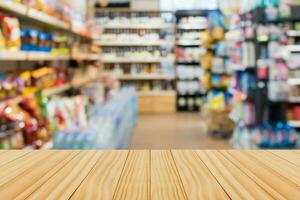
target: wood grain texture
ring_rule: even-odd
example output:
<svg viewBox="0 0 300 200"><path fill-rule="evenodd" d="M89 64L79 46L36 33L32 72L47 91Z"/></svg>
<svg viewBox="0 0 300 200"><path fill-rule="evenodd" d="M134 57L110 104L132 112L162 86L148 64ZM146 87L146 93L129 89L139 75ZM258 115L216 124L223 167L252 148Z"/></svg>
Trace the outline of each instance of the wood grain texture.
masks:
<svg viewBox="0 0 300 200"><path fill-rule="evenodd" d="M288 180L284 177L280 176L272 167L268 167L255 160L251 159L246 153L248 151L222 151L223 155L242 170L246 174L254 180L260 186L270 194L276 199L298 199L300 192L299 188L293 183Z"/></svg>
<svg viewBox="0 0 300 200"><path fill-rule="evenodd" d="M174 161L171 152L166 150L152 150L151 153L151 199L155 200L162 199L168 199L177 200L187 199L187 198Z"/></svg>
<svg viewBox="0 0 300 200"><path fill-rule="evenodd" d="M250 155L251 158L257 160L257 161L262 163L262 165L267 166L265 167L271 168L275 171L280 175L284 177L294 183L298 186L300 186L300 168L290 163L284 159L280 158L269 152L263 151L249 151L245 154Z"/></svg>
<svg viewBox="0 0 300 200"><path fill-rule="evenodd" d="M29 153L32 151L28 150L21 150L23 151L15 150L11 150L7 151L4 150L0 151L0 166L5 165L5 164L10 162Z"/></svg>
<svg viewBox="0 0 300 200"><path fill-rule="evenodd" d="M296 153L298 152L287 150L270 150L272 151L268 151L288 161L293 164L298 166L299 168L300 166L300 158L299 154Z"/></svg>
<svg viewBox="0 0 300 200"><path fill-rule="evenodd" d="M193 200L204 199L282 199L298 200L300 195L299 177L300 173L299 161L300 157L299 151L257 151L215 150L211 151L189 150L156 150L90 151L78 151L68 150L64 151L45 150L41 151L0 151L0 195L1 199L80 199L129 199L148 200L173 199L189 199Z"/></svg>
<svg viewBox="0 0 300 200"><path fill-rule="evenodd" d="M222 185L224 189L230 197L230 198L235 199L274 199L260 187L250 178L245 174L237 167L234 165L217 151L197 151L198 155L218 181Z"/></svg>
<svg viewBox="0 0 300 200"><path fill-rule="evenodd" d="M222 188L208 169L200 159L194 151L184 150L186 151L178 150L171 150L177 167L186 192L189 200L195 200L226 199L230 199L226 193Z"/></svg>
<svg viewBox="0 0 300 200"><path fill-rule="evenodd" d="M0 167L0 186L1 186L6 183L12 179L16 178L23 173L31 169L35 166L47 161L47 159L55 152L53 151L35 151L37 152L32 152L19 157L19 159L15 159Z"/></svg>
<svg viewBox="0 0 300 200"><path fill-rule="evenodd" d="M37 189L56 173L65 165L76 155L80 152L78 151L60 151L62 152L57 152L53 154L48 158L46 162L38 163L32 167L20 174L15 178L0 186L0 196L4 196L8 199L24 199L27 197ZM10 188L14 188L14 190L10 190Z"/></svg>
<svg viewBox="0 0 300 200"><path fill-rule="evenodd" d="M130 200L134 199L143 200L150 199L150 150L141 150L139 151L130 151L122 173L121 177L119 181L118 186L113 199L124 200Z"/></svg>
<svg viewBox="0 0 300 200"><path fill-rule="evenodd" d="M47 184L44 184L40 187L32 194L27 199L66 199L70 198L73 193L79 186L84 179L92 169L96 163L98 159L102 153L102 151L98 151L96 154L96 151L82 151L73 159L69 162L58 172L47 181Z"/></svg>
<svg viewBox="0 0 300 200"><path fill-rule="evenodd" d="M129 151L105 151L100 157L97 162L95 166L73 195L71 199L92 199L94 200L99 199L104 200L108 200L112 199L115 191L123 168Z"/></svg>

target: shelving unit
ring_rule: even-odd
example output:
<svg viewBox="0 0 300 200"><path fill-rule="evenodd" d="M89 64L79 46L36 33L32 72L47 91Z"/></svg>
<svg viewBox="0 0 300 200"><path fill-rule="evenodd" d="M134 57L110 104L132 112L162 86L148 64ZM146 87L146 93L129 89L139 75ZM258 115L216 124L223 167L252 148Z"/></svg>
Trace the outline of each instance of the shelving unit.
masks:
<svg viewBox="0 0 300 200"><path fill-rule="evenodd" d="M1 141L1 148L19 148L32 149L36 148L47 149L51 148L53 144L51 136L53 129L44 124L45 122L41 120L47 112L38 117L23 108L24 99L28 97L34 97L34 102L40 104L38 98L50 97L63 94L68 91L76 88L77 89L91 82L94 82L97 74L89 75L91 67L78 68L70 70L66 68L75 65L81 67L87 64L84 62L72 63L62 62L44 62L47 61L67 61L72 60L93 61L101 59L99 54L83 53L79 55L71 52L75 49L71 48L76 45L85 47L84 49L90 52L88 47L93 43L99 33L87 32L85 26L79 26L72 21L67 22L38 10L27 4L16 3L12 0L0 0L0 10L6 15L11 16L13 20L21 24L16 29L22 33L20 39L23 46L15 45L15 49L24 49L28 51L17 51L1 50L0 55L0 60L3 65L11 66L15 70L11 80L7 81L8 77L5 70L5 80L11 85L11 89L2 87L4 83L1 83L2 94L1 98L0 105L1 109L11 108L12 110L16 109L15 114L23 113L33 120L39 128L36 128L36 132L42 130L44 136L37 137L35 132L25 130L13 127L9 131L1 130L1 140L5 139L6 143ZM27 34L28 29L35 31L36 37L45 36L36 40L42 47L31 41L23 41L24 37L23 33ZM75 79L71 81L69 77L74 71ZM18 136L18 141L14 143L23 143L21 144L13 144L13 138L15 141ZM69 43L70 39L73 39L75 45ZM20 122L29 123L28 121L20 119ZM36 137L31 140L27 140L27 137ZM41 104L34 111L39 111ZM15 123L14 118L7 121L11 121ZM47 44L40 44L42 42L46 43L47 39ZM3 37L8 37L4 33ZM25 63L21 61L31 61ZM21 81L16 84L16 80ZM65 40L66 36L70 38ZM77 77L80 73L81 77ZM50 69L52 67L56 68Z"/></svg>
<svg viewBox="0 0 300 200"><path fill-rule="evenodd" d="M189 56L185 54L192 50L201 52L202 46L201 48L202 42L200 36L200 32L206 30L208 27L208 23L195 23L193 19L197 17L204 17L204 10L180 10L176 12L176 18L177 22L176 27L176 69L177 77L176 81L177 93L177 111L199 111L201 106L201 98L204 93L201 87L200 82L200 78L201 74L198 74L197 77L187 77L183 78L181 73L179 70L183 69L191 71L193 70L199 72L195 69L200 68L200 53L197 58L190 58L188 59L179 57L178 55L184 54L184 57ZM197 84L197 88L190 91L191 86ZM187 87L186 91L182 91L184 87Z"/></svg>
<svg viewBox="0 0 300 200"><path fill-rule="evenodd" d="M80 32L76 31L72 25L65 22L54 17L48 15L44 13L33 8L30 8L29 6L18 3L16 3L10 0L2 0L0 3L0 9L4 10L11 13L17 14L19 17L24 19L28 21L29 20L33 22L39 23L42 26L50 26L53 28L69 32L70 33L74 34L81 37L85 39L93 40L95 36L80 33Z"/></svg>
<svg viewBox="0 0 300 200"><path fill-rule="evenodd" d="M67 83L60 86L55 86L50 88L44 89L41 90L44 96L47 97L60 94L65 92L73 88L81 87L82 86L90 82L92 82L96 79L86 79L84 80L78 81L70 83ZM20 103L24 98L24 97L26 97L21 95L14 98L8 99L9 100L0 101L0 107L2 107L7 104L11 105L15 105ZM27 96L34 95L34 93L26 95Z"/></svg>
<svg viewBox="0 0 300 200"><path fill-rule="evenodd" d="M138 100L138 109L140 113L148 112L147 113L159 112L159 108L161 112L175 112L175 104L169 103L171 104L164 104L165 98L174 98L174 94L164 90L160 92L152 91L153 85L159 83L163 85L166 82L174 83L175 77L173 74L167 74L163 69L164 63L173 64L174 62L174 56L170 51L164 49L172 49L175 41L166 37L160 37L162 32L169 34L169 32L174 32L175 24L172 22L165 20L163 16L165 12L153 11L133 11L129 12L120 10L119 11L99 12L97 16L100 18L102 15L104 18L109 15L109 19L113 19L118 16L122 16L128 21L121 24L113 20L113 22L107 21L106 23L100 24L103 30L101 37L96 43L102 48L103 53L101 60L105 69L115 71L117 67L119 71L117 76L121 83L121 86L133 86L137 88L137 85L142 84L146 84L148 85L147 89L142 89L142 91L138 91L139 95ZM144 21L138 22L140 16L144 17L149 15L149 22ZM163 104L166 108L155 106L153 107L153 105ZM133 51L132 56L126 54L127 51L131 53ZM135 22L131 21L132 17L136 17ZM152 17L155 17L155 22L150 21ZM124 38L126 32L128 38ZM151 71L154 66L155 71ZM119 37L121 33L123 37ZM138 52L146 52L143 54ZM138 68L138 72L134 72ZM162 54L168 54L167 56ZM147 39L147 34L149 35Z"/></svg>

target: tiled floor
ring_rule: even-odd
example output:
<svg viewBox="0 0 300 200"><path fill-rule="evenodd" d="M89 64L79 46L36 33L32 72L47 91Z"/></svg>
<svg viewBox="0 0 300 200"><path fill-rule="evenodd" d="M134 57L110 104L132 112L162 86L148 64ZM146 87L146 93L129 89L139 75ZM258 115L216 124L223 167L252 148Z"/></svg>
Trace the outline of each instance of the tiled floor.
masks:
<svg viewBox="0 0 300 200"><path fill-rule="evenodd" d="M210 138L207 134L207 128L205 122L201 118L200 114L196 113L180 113L178 114L173 114L139 115L138 119L138 123L133 134L132 135L129 144L129 149L228 149L232 148L232 147L227 140L219 140Z"/></svg>

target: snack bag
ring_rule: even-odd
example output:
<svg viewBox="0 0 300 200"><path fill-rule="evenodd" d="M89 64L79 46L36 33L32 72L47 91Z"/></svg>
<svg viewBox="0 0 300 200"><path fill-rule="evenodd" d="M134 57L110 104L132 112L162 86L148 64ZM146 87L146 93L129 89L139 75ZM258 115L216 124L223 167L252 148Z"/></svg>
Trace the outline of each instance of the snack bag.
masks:
<svg viewBox="0 0 300 200"><path fill-rule="evenodd" d="M1 25L4 35L6 43L6 48L10 51L16 51L20 50L21 44L21 36L20 25L18 19L14 17L11 17L3 15L1 16L0 17Z"/></svg>
<svg viewBox="0 0 300 200"><path fill-rule="evenodd" d="M5 45L6 47L5 43L5 39L3 34L0 28L0 52L5 50Z"/></svg>

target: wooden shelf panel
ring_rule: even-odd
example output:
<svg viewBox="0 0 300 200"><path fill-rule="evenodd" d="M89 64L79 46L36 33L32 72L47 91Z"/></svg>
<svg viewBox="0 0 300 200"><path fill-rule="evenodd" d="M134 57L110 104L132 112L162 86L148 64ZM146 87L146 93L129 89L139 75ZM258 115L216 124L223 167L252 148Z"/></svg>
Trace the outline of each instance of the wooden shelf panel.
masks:
<svg viewBox="0 0 300 200"><path fill-rule="evenodd" d="M137 150L103 151L83 151L71 150L49 151L45 150L37 151L22 150L24 151L0 151L0 171L3 178L3 185L0 189L1 194L5 194L6 199L46 199L50 198L57 199L111 199L115 198L120 199L200 199L207 197L214 199L295 199L300 194L299 183L300 151L296 150L247 151L229 150Z"/></svg>

